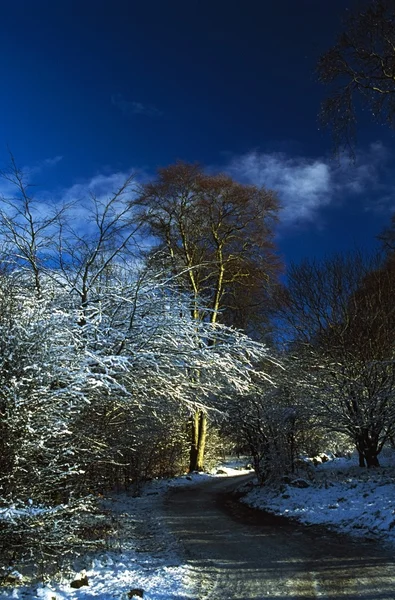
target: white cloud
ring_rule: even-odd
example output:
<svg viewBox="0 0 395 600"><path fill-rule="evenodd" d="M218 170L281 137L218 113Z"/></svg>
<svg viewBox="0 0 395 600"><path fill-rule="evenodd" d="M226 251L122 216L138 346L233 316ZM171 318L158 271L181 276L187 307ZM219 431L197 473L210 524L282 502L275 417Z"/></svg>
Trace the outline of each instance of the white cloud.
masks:
<svg viewBox="0 0 395 600"><path fill-rule="evenodd" d="M49 158L44 159L38 162L32 166L27 166L22 168L23 173L25 173L26 177L29 178L33 175L37 175L46 169L50 169L55 167L63 160L63 156L57 154L57 156Z"/></svg>
<svg viewBox="0 0 395 600"><path fill-rule="evenodd" d="M62 200L66 203L83 201L93 195L103 200L113 194L122 187L125 182L132 174L132 172L119 172L107 174L100 173L87 180L74 184L70 187L62 190L61 195Z"/></svg>
<svg viewBox="0 0 395 600"><path fill-rule="evenodd" d="M320 211L332 204L343 202L346 197L358 195L364 197L367 192L378 191L379 171L389 156L386 150L379 142L371 145L367 151L359 153L354 164L345 160L337 163L328 159L319 158L291 157L284 153L266 153L252 152L232 158L226 169L229 174L239 180L268 188L277 191L282 206L281 215L281 223L286 226L295 225L308 222L316 222L320 220Z"/></svg>
<svg viewBox="0 0 395 600"><path fill-rule="evenodd" d="M121 111L125 116L129 118L138 115L144 115L150 117L157 117L162 116L163 113L155 106L151 104L144 104L140 102L125 99L122 94L113 94L111 97L111 103Z"/></svg>
<svg viewBox="0 0 395 600"><path fill-rule="evenodd" d="M48 158L43 161L42 163L44 167L51 167L56 166L59 162L63 160L63 156L59 155L52 158Z"/></svg>
<svg viewBox="0 0 395 600"><path fill-rule="evenodd" d="M283 152L269 153L253 152L231 157L224 170L237 180L262 186L277 191L282 206L279 224L283 227L293 227L305 224L321 225L324 217L323 211L330 206L340 206L352 198L357 198L361 203L361 210L374 206L374 210L388 211L394 208L395 188L392 174L391 157L385 147L379 143L374 143L366 151L358 153L355 164L345 161L336 162L329 159L292 156ZM73 227L78 231L90 231L89 218L89 201L92 194L100 201L108 200L124 183L131 174L132 170L99 173L88 179L77 182L66 188L48 191L33 188L30 190L35 196L34 208L36 215L45 218L53 211L65 205L71 205L70 212ZM24 169L27 175L27 183L34 182L34 174L45 167L53 167L62 160L61 155L41 161L38 165ZM11 197L15 195L15 190L10 182L0 178L0 195ZM147 172L139 170L136 173L136 186L132 186L128 193L132 199L138 184L150 179ZM219 168L211 168L209 172L218 172Z"/></svg>
<svg viewBox="0 0 395 600"><path fill-rule="evenodd" d="M94 232L96 229L92 221L92 196L103 205L116 193L120 190L127 180L132 177L133 171L127 172L119 171L107 174L99 173L89 179L76 183L69 187L59 190L56 195L55 206L59 208L66 205L69 207L67 211L70 226L77 232L85 232L88 234ZM119 199L119 202L130 199L131 200L136 193L137 181L132 179L130 184ZM44 211L45 209L45 202L39 203Z"/></svg>
<svg viewBox="0 0 395 600"><path fill-rule="evenodd" d="M386 198L394 188L392 181L385 183L379 183L381 171L391 157L381 143L374 143L364 152L359 152L354 163L345 160L336 162L329 159L292 156L282 153L266 153L252 152L232 158L226 167L225 171L239 181L266 187L277 191L282 206L279 224L284 227L293 227L304 224L321 224L323 219L322 210L332 205L339 206L352 197L358 197L362 209L374 200L378 204L380 198ZM87 227L89 197L92 193L100 200L108 199L125 181L132 174L132 170L114 172L105 174L99 173L89 179L76 183L57 194L56 205L73 204L72 214L75 226L79 228ZM136 184L149 180L148 173L136 171ZM130 197L134 195L133 186L129 191Z"/></svg>

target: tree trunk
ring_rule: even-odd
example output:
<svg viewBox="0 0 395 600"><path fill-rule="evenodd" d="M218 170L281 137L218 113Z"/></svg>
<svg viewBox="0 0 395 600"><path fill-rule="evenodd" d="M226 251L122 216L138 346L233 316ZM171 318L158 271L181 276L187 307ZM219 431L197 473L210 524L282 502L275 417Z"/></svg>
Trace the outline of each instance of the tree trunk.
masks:
<svg viewBox="0 0 395 600"><path fill-rule="evenodd" d="M359 455L359 467L365 467L365 463L368 468L374 468L380 466L378 458L379 451L378 448L378 440L367 431L365 431L358 436L356 440L356 445Z"/></svg>
<svg viewBox="0 0 395 600"><path fill-rule="evenodd" d="M203 471L204 463L204 457L206 441L207 433L207 416L205 412L200 412L199 421L199 432L198 447L197 462L197 466L196 470Z"/></svg>
<svg viewBox="0 0 395 600"><path fill-rule="evenodd" d="M379 461L377 456L377 452L376 450L372 448L368 448L366 452L365 453L365 457L366 463L368 468L373 468L378 467L380 466Z"/></svg>
<svg viewBox="0 0 395 600"><path fill-rule="evenodd" d="M192 421L191 442L190 457L189 472L198 471L202 471L204 466L204 455L207 431L207 415L202 411L196 410L193 416Z"/></svg>
<svg viewBox="0 0 395 600"><path fill-rule="evenodd" d="M192 418L191 427L191 442L190 455L189 468L189 472L195 471L197 464L198 449L199 431L199 411L195 411Z"/></svg>

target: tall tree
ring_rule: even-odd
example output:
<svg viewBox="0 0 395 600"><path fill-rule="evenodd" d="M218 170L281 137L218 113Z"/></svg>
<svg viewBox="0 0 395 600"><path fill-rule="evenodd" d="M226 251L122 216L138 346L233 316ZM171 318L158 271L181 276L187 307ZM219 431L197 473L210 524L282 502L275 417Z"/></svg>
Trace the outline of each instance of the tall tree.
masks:
<svg viewBox="0 0 395 600"><path fill-rule="evenodd" d="M317 69L320 82L329 85L331 90L327 99L323 102L321 114L322 123L331 126L336 150L345 148L352 151L355 138L358 107L367 108L378 122L385 122L393 127L395 123L395 6L393 0L374 0L361 10L355 10L345 23L345 30L338 38L337 43L320 58Z"/></svg>
<svg viewBox="0 0 395 600"><path fill-rule="evenodd" d="M267 293L271 279L277 279L279 262L274 252L273 237L273 227L277 216L278 202L275 194L263 188L241 184L224 175L207 175L200 166L180 162L169 167L159 170L157 180L144 186L138 202L145 208L145 219L152 233L158 240L157 249L167 252L169 265L174 273L181 274L187 290L191 290L196 300L196 310L194 315L196 319L207 318L212 322L219 320L226 321L233 305L236 285L245 284L247 289L257 282L261 285L261 295ZM243 300L248 304L248 293ZM202 312L203 302L207 310Z"/></svg>
<svg viewBox="0 0 395 600"><path fill-rule="evenodd" d="M139 201L143 209L143 218L158 241L156 251L160 250L167 258L168 267L188 291L193 295L194 302L192 313L196 321L207 320L211 322L235 322L236 308L240 309L240 297L242 289L244 305L257 304L258 295L251 292L259 290L259 302L263 303L270 292L271 283L276 281L279 270L279 262L274 252L273 229L279 205L275 194L263 188L238 183L225 174L209 175L198 165L179 162L174 165L159 170L157 179L143 186ZM206 416L203 411L193 417L190 470L203 469L203 451L205 440Z"/></svg>

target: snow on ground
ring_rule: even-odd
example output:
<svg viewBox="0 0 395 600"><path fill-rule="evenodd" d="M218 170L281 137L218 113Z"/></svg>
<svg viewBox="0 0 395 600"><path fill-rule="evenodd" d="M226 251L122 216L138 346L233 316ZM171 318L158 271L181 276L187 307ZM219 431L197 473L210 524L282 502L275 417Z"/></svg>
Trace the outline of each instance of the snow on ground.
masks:
<svg viewBox="0 0 395 600"><path fill-rule="evenodd" d="M281 515L294 518L305 524L322 524L341 532L371 539L376 539L395 544L395 452L389 451L380 457L381 467L377 469L362 469L358 467L357 457L343 458L335 458L308 470L309 476L302 478L309 487L301 488L291 484L283 484L280 489L256 486L242 499L249 505Z"/></svg>
<svg viewBox="0 0 395 600"><path fill-rule="evenodd" d="M190 485L214 477L225 477L246 474L251 471L242 468L246 461L226 461L209 474L196 474L165 481L153 481L145 487L141 496L135 497L127 494L115 495L106 499L104 508L111 512L119 533L109 541L111 551L82 560L75 572L69 574L60 581L28 587L23 585L13 588L0 588L0 600L24 600L39 599L46 600L85 599L106 600L117 598L124 600L132 597L130 593L134 588L144 590L144 600L188 600L196 597L191 581L189 568L178 555L176 542L162 521L164 493L172 487ZM279 514L297 519L306 524L323 524L345 533L376 539L395 544L395 452L389 451L380 457L382 468L367 470L358 468L356 457L334 459L307 469L303 480L308 487L296 487L290 483L283 483L280 488L256 485L243 499L247 504ZM89 585L76 589L70 588L70 583L81 575L82 569L86 570Z"/></svg>
<svg viewBox="0 0 395 600"><path fill-rule="evenodd" d="M172 480L153 481L146 485L141 495L136 497L126 494L113 495L104 501L104 509L111 512L118 534L108 541L111 551L82 560L76 566L75 572L71 572L58 581L32 586L20 585L13 588L0 588L0 600L29 600L33 599L48 600L88 600L92 598L100 600L139 598L130 594L134 590L144 590L144 600L185 600L196 598L192 584L188 565L184 564L178 554L176 542L162 521L164 495L170 488L189 485L217 476L242 475L249 471L242 470L237 460L223 465L209 474L196 474L185 476ZM69 583L87 576L88 584L77 589L71 587ZM17 580L18 573L14 573Z"/></svg>
<svg viewBox="0 0 395 600"><path fill-rule="evenodd" d="M183 564L178 557L174 541L161 523L162 499L165 491L172 485L189 485L194 479L180 479L170 482L153 482L146 486L141 496L135 497L125 494L114 495L104 500L104 509L111 512L117 534L109 542L110 551L80 561L75 572L70 572L59 581L33 586L22 586L0 591L0 600L15 599L19 600L40 599L44 600L87 599L93 598L103 600L118 598L125 600L130 597L133 590L143 590L145 600L186 599L194 597L190 585L187 566ZM75 589L70 586L71 582L87 576L88 585Z"/></svg>

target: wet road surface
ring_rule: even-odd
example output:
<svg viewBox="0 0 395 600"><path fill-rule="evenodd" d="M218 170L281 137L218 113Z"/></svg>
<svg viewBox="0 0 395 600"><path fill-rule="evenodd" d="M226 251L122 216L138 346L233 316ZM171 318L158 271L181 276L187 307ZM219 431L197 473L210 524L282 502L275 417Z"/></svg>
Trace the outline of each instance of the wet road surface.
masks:
<svg viewBox="0 0 395 600"><path fill-rule="evenodd" d="M244 477L230 477L225 479L206 481L190 487L176 489L170 493L166 501L166 519L167 525L178 541L190 568L191 575L196 585L196 600L206 600L311 599L333 600L341 598L371 600L395 600L395 554L390 548L380 547L376 542L366 541L332 533L321 527L309 527L247 507L239 502L229 493L243 481Z"/></svg>

